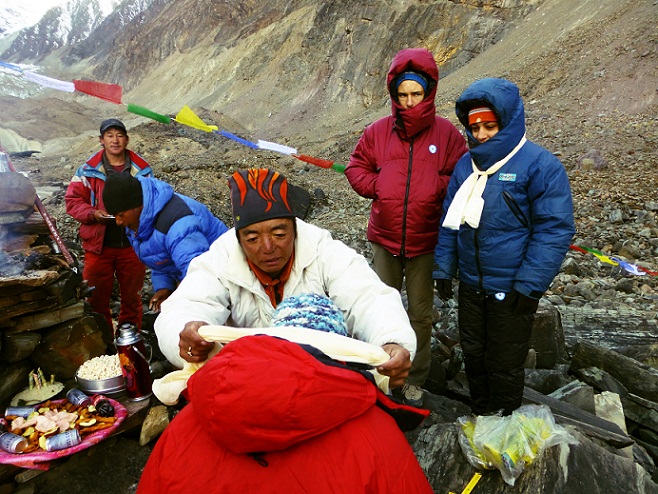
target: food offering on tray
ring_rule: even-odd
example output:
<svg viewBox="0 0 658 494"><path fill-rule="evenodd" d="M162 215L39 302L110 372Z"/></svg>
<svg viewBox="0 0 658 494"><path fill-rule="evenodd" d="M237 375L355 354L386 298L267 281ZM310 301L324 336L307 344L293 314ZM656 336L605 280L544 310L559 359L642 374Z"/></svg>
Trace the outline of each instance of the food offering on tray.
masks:
<svg viewBox="0 0 658 494"><path fill-rule="evenodd" d="M33 407L31 411L24 407L19 408L9 407L5 410L4 418L7 425L7 433L26 439L27 444L11 436L12 441L0 441L0 446L6 451L12 453L28 453L42 451L54 451L71 447L80 443L86 436L100 430L112 427L116 421L115 410L109 400L99 394L90 398L92 403L86 404L75 404L67 399L54 401L48 401Z"/></svg>
<svg viewBox="0 0 658 494"><path fill-rule="evenodd" d="M64 385L60 382L55 381L55 375L50 375L50 381L47 381L42 371L39 367L36 371L32 370L28 375L28 387L13 397L10 404L16 406L34 405L52 398L64 389Z"/></svg>

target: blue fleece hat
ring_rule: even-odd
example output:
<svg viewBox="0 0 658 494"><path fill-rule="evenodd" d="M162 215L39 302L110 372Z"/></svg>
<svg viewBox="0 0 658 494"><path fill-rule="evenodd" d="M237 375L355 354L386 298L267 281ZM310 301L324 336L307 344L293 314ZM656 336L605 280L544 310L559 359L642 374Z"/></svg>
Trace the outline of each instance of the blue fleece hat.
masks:
<svg viewBox="0 0 658 494"><path fill-rule="evenodd" d="M339 334L344 336L348 336L347 328L342 311L328 297L312 293L291 296L283 299L277 306L272 322L274 326L289 326L300 327Z"/></svg>
<svg viewBox="0 0 658 494"><path fill-rule="evenodd" d="M418 73L409 71L403 73L398 76L395 82L395 87L397 91L399 85L403 82L408 80L416 82L423 87L424 92L427 92L428 82L425 77Z"/></svg>

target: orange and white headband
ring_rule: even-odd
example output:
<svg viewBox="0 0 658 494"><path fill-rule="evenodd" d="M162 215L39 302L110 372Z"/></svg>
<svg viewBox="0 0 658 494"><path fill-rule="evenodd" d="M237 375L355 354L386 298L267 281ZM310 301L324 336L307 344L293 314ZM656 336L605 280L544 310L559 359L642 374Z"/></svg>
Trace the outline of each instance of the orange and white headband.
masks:
<svg viewBox="0 0 658 494"><path fill-rule="evenodd" d="M489 107L484 106L482 107L477 107L470 110L468 114L468 124L471 125L478 123L489 122L497 122L497 119L494 113Z"/></svg>

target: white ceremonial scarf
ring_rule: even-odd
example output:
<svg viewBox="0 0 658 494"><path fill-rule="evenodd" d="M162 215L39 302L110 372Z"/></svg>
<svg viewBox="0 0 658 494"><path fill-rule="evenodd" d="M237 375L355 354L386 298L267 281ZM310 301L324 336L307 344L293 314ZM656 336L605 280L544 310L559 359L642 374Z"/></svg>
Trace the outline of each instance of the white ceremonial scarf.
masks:
<svg viewBox="0 0 658 494"><path fill-rule="evenodd" d="M299 327L285 326L262 328L234 328L236 327L206 325L199 328L199 334L207 341L221 343L209 354L208 358L219 352L222 345L244 336L263 334L282 338L293 342L312 345L333 359L341 361L360 363L376 367L388 361L390 357L383 348L347 336ZM207 360L200 363L185 363L183 369L174 371L153 382L153 391L156 397L165 405L172 405L177 403L180 395L187 386L187 382L192 375L205 364ZM379 374L374 368L369 371L373 374L377 386L385 393L389 393L389 377Z"/></svg>
<svg viewBox="0 0 658 494"><path fill-rule="evenodd" d="M520 141L512 151L504 158L496 163L488 169L484 171L479 170L472 159L472 165L473 173L465 180L456 193L444 219L442 226L454 230L458 230L462 224L467 223L474 228L478 228L484 204L482 196L485 189L488 177L497 171L511 159L520 149L525 144L527 140L524 134Z"/></svg>

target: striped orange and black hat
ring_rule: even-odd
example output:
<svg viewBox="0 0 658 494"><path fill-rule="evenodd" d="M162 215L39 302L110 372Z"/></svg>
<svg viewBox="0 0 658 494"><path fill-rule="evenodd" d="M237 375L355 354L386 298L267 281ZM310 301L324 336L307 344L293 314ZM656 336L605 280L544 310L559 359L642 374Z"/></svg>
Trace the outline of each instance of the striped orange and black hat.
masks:
<svg viewBox="0 0 658 494"><path fill-rule="evenodd" d="M295 217L289 202L288 196L289 190L287 179L279 173L269 169L248 169L235 172L228 181L231 192L231 202L235 229L238 230L252 224L271 219L286 217Z"/></svg>

